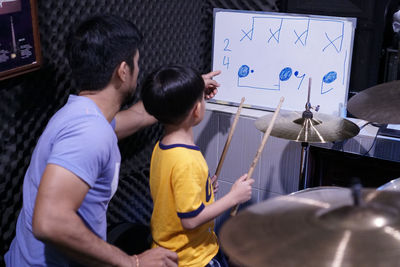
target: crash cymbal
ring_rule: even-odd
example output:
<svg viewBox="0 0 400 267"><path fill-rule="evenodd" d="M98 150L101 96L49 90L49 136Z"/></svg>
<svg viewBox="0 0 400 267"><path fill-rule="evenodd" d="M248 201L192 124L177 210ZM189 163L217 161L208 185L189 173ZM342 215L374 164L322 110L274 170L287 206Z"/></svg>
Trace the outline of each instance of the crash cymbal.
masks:
<svg viewBox="0 0 400 267"><path fill-rule="evenodd" d="M334 116L320 113L313 113L313 119L302 119L302 112L294 111L281 111L278 116L272 129L271 134L273 136L300 142L317 143L322 143L343 140L356 136L359 132L359 127L349 120ZM265 132L272 118L272 113L259 118L255 121L255 125L258 130Z"/></svg>
<svg viewBox="0 0 400 267"><path fill-rule="evenodd" d="M347 108L350 113L356 117L371 122L386 124L400 124L400 81L398 80L377 85L362 91L351 97L347 104Z"/></svg>
<svg viewBox="0 0 400 267"><path fill-rule="evenodd" d="M400 255L400 193L393 191L380 191L369 189L361 190L361 205L357 206L353 204L352 190L345 188L329 188L313 190L296 195L290 195L278 197L253 205L231 218L223 225L219 234L222 248L232 261L242 266L291 266L316 266L320 267L329 266L398 266Z"/></svg>
<svg viewBox="0 0 400 267"><path fill-rule="evenodd" d="M343 192L347 195L348 193L348 189L343 187L335 186L322 186L320 187L311 187L290 193L289 195L297 195L295 196L306 194L308 198L314 198L314 199L326 201L325 196L331 197L332 193L335 199L338 193L339 194Z"/></svg>
<svg viewBox="0 0 400 267"><path fill-rule="evenodd" d="M400 178L395 178L397 179L394 179L377 188L377 190L389 190L400 191Z"/></svg>

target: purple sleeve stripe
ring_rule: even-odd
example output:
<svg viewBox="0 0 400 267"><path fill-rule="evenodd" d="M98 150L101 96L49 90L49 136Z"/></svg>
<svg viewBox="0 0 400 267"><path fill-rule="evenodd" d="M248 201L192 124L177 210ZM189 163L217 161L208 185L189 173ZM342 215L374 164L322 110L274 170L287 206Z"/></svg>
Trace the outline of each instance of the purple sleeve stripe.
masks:
<svg viewBox="0 0 400 267"><path fill-rule="evenodd" d="M190 212L182 213L178 212L177 214L179 218L191 218L197 216L205 207L205 206L202 202L200 206L200 207L195 210Z"/></svg>

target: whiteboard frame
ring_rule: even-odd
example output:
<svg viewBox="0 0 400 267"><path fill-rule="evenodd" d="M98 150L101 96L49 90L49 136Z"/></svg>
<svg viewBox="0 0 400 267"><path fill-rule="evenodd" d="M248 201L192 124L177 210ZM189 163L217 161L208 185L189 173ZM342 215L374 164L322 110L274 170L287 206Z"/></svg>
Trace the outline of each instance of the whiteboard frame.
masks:
<svg viewBox="0 0 400 267"><path fill-rule="evenodd" d="M357 18L353 17L344 17L328 16L307 14L275 12L260 11L242 10L227 9L217 8L213 8L213 24L212 47L212 55L211 62L212 70L214 70L215 42L215 25L216 17L217 13L221 12L244 13L252 14L273 15L273 16L280 15L288 17L303 17L315 19L325 19L329 20L336 19L342 21L350 22L352 27L352 35L350 44L349 55L348 76L347 74L345 85L345 98L343 103L343 107L341 107L339 112L339 116L346 118L347 116L347 106L349 90L349 86L351 74L351 70L353 50L354 42L354 37L357 24ZM221 100L211 99L207 102L230 106L239 106L240 102L234 102ZM275 108L248 104L244 103L244 107L252 109L271 111L275 111ZM283 107L282 110L286 110Z"/></svg>

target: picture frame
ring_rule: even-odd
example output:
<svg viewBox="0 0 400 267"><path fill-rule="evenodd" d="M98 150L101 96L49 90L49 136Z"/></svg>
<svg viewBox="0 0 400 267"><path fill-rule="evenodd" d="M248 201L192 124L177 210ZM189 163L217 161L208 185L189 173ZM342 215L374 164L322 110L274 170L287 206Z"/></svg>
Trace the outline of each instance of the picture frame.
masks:
<svg viewBox="0 0 400 267"><path fill-rule="evenodd" d="M12 77L39 69L42 61L38 26L37 9L37 0L0 0L0 25L5 25L5 27L0 27L0 81Z"/></svg>

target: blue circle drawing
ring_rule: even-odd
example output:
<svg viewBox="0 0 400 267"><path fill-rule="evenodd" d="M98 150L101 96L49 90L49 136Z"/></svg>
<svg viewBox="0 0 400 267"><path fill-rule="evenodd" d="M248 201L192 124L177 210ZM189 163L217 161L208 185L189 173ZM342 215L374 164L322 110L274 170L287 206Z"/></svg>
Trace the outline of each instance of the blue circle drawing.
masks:
<svg viewBox="0 0 400 267"><path fill-rule="evenodd" d="M243 65L239 68L238 75L241 78L248 76L250 68L248 67L250 66L244 65Z"/></svg>
<svg viewBox="0 0 400 267"><path fill-rule="evenodd" d="M298 71L295 71L294 75L297 77L299 73Z"/></svg>
<svg viewBox="0 0 400 267"><path fill-rule="evenodd" d="M292 73L292 69L289 67L287 67L283 69L282 70L279 75L279 79L282 81L286 81L291 77Z"/></svg>
<svg viewBox="0 0 400 267"><path fill-rule="evenodd" d="M333 71L332 71L328 73L323 77L323 82L326 83L331 83L337 79L337 73Z"/></svg>

